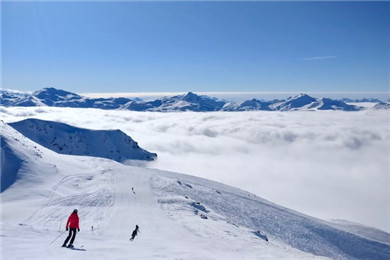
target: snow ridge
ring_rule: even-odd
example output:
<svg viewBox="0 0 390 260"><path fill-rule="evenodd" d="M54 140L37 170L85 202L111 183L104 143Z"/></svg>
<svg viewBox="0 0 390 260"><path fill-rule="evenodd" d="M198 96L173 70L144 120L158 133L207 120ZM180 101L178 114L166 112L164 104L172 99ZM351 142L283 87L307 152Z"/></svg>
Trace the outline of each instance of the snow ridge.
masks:
<svg viewBox="0 0 390 260"><path fill-rule="evenodd" d="M28 119L18 122L8 124L27 137L41 145L58 153L73 155L83 155L107 158L120 162L127 160L145 160L149 161L157 158L156 153L151 153L139 147L138 143L121 131L117 130L105 131L107 130L92 130L79 128L61 123L36 119Z"/></svg>

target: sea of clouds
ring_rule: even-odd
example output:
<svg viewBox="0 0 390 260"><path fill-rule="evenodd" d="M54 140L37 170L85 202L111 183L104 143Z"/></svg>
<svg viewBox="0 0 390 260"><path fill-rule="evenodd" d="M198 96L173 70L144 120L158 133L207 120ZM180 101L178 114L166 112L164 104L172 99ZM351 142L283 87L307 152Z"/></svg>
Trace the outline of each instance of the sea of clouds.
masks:
<svg viewBox="0 0 390 260"><path fill-rule="evenodd" d="M276 203L312 216L324 219L346 219L382 229L390 232L390 115L388 111L375 111L371 110L356 112L328 111L275 112L259 111L254 112L162 113L88 109L38 107L30 108L4 108L0 109L1 118L6 122L12 122L31 117L62 122L81 127L93 129L121 129L139 143L141 147L158 154L158 160L150 163L127 162L146 167L185 173L210 179L241 188Z"/></svg>

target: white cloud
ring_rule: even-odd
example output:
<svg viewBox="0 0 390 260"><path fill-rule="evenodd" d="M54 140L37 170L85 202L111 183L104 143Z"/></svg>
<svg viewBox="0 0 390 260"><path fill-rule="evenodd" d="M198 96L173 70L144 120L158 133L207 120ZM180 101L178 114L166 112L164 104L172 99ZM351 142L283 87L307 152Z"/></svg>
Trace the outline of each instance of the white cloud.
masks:
<svg viewBox="0 0 390 260"><path fill-rule="evenodd" d="M304 60L323 60L334 59L338 58L337 56L333 55L329 56L319 56L304 58Z"/></svg>
<svg viewBox="0 0 390 260"><path fill-rule="evenodd" d="M161 169L186 173L218 181L250 191L268 200L313 216L328 219L346 219L377 227L389 231L390 206L390 164L388 160L390 153L390 134L388 122L388 112L382 111L341 112L337 111L297 112L263 112L167 113L156 113L87 109L53 108L4 108L0 111L5 122L20 120L28 116L50 120L56 120L82 127L97 129L121 129L138 142L140 146L152 152L158 153L159 159L147 166Z"/></svg>

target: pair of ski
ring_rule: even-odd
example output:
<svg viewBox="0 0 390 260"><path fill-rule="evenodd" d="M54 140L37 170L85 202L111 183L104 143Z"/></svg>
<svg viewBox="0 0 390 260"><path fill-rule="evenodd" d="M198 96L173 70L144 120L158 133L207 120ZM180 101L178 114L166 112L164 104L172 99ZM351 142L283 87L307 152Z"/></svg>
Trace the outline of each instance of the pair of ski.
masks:
<svg viewBox="0 0 390 260"><path fill-rule="evenodd" d="M79 247L81 248L77 248L72 245L72 246L67 247L63 247L65 248L77 251L85 251L87 250L83 248L84 246Z"/></svg>

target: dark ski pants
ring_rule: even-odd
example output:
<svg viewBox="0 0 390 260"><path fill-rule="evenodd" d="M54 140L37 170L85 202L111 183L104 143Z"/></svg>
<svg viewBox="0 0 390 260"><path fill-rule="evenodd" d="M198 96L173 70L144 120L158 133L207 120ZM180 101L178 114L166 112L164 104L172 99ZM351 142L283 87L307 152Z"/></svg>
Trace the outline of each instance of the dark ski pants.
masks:
<svg viewBox="0 0 390 260"><path fill-rule="evenodd" d="M137 235L138 234L136 230L135 229L132 233L132 237L128 240L133 241L134 239Z"/></svg>
<svg viewBox="0 0 390 260"><path fill-rule="evenodd" d="M70 238L70 244L68 245L72 245L75 239L76 235L76 228L70 228L69 230L69 234L65 241L64 240L64 245L66 245Z"/></svg>

